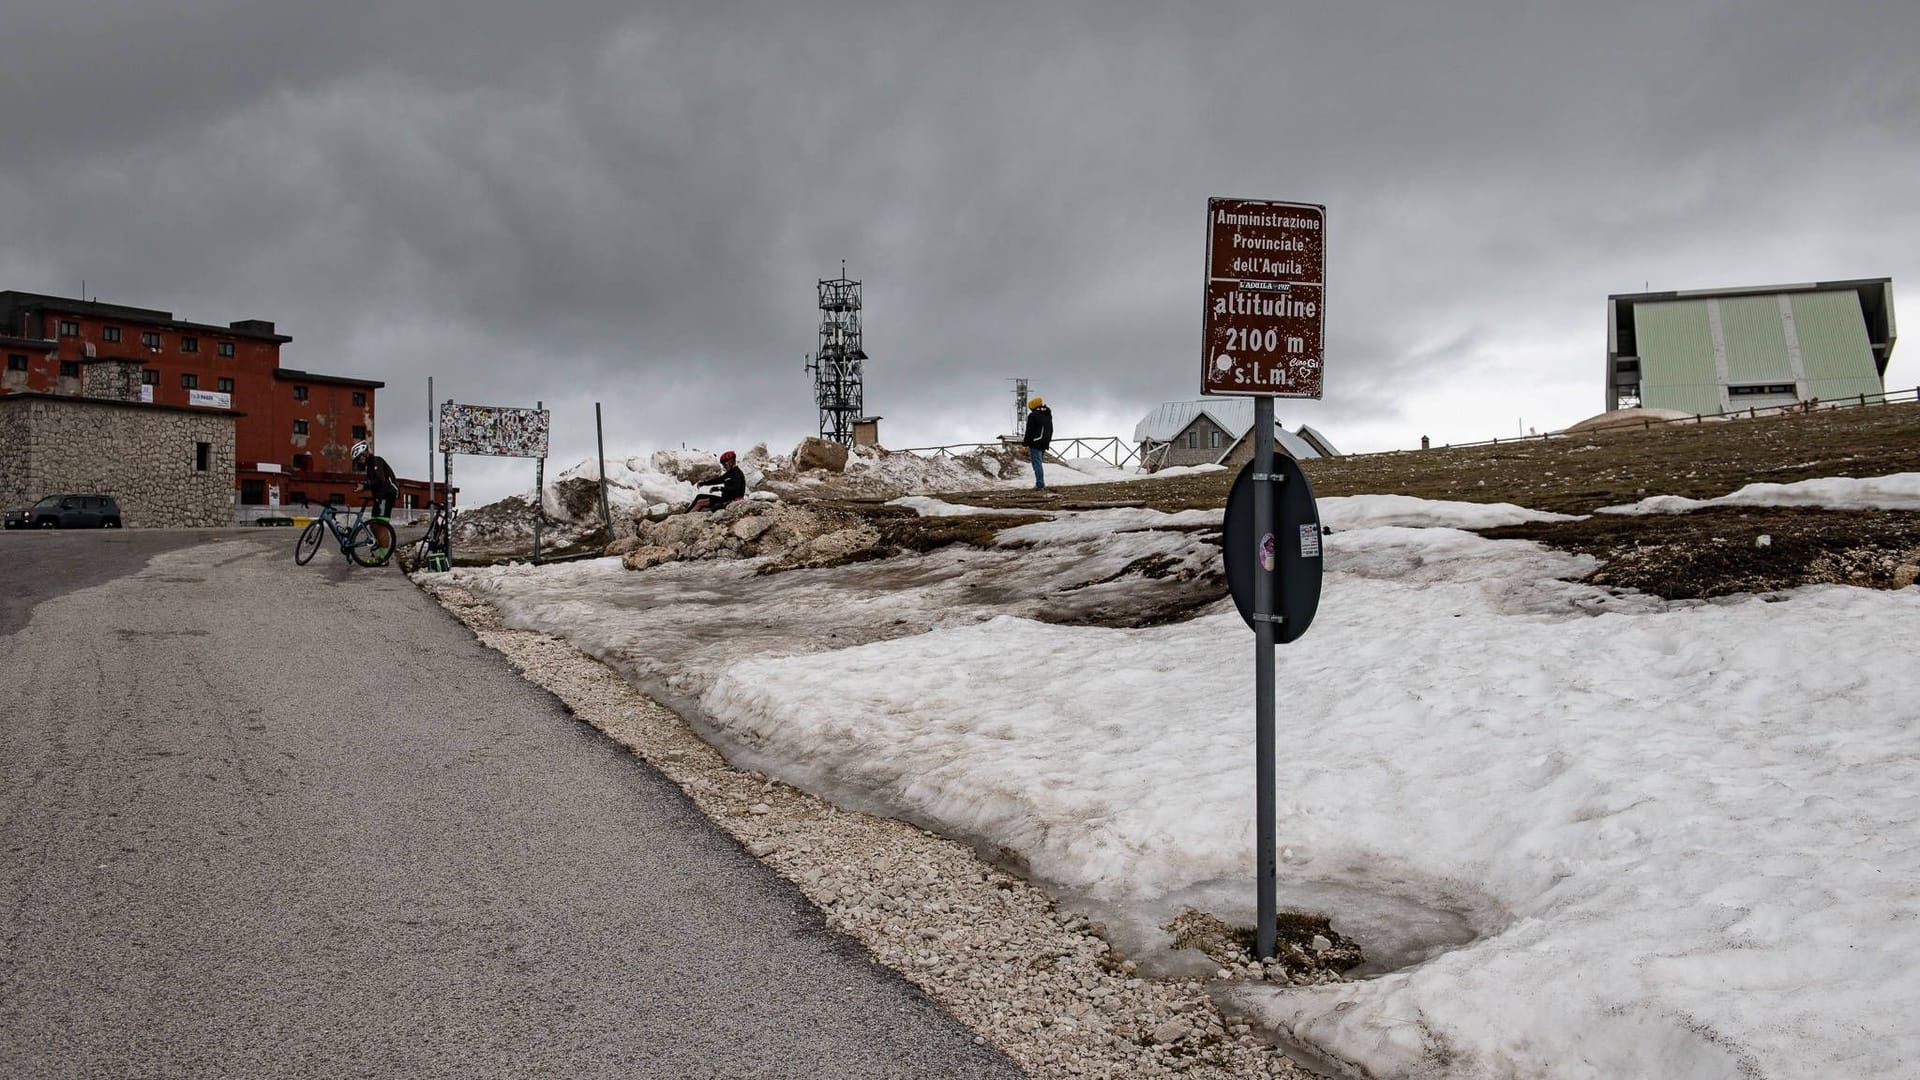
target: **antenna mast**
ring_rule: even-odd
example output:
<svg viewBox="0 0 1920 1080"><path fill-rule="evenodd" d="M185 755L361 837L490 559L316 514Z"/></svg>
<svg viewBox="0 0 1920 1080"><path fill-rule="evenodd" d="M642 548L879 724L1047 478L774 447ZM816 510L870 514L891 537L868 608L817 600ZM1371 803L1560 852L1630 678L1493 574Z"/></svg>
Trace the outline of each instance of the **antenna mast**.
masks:
<svg viewBox="0 0 1920 1080"><path fill-rule="evenodd" d="M864 415L863 369L866 358L861 339L861 283L847 278L843 259L841 278L818 280L820 319L818 348L805 368L814 375L815 400L819 411L819 436L851 447L853 441L853 422Z"/></svg>

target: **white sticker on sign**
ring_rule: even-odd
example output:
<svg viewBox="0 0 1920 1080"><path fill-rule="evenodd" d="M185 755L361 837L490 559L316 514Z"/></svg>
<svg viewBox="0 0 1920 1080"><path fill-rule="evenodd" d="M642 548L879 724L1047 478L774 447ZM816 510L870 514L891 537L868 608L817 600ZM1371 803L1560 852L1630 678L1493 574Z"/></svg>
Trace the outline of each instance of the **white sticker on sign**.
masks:
<svg viewBox="0 0 1920 1080"><path fill-rule="evenodd" d="M1302 558L1316 558L1321 556L1321 533L1317 524L1301 524L1300 529L1300 554Z"/></svg>

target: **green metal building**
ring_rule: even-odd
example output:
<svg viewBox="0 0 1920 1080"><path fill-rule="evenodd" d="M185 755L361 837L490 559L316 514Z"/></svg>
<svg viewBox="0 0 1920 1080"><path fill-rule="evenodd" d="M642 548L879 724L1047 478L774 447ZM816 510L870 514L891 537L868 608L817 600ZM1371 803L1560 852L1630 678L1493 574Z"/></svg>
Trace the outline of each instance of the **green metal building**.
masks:
<svg viewBox="0 0 1920 1080"><path fill-rule="evenodd" d="M1710 290L1609 295L1609 329L1605 409L1645 406L1709 415L1779 407L1817 399L1831 401L1884 394L1883 378L1897 337L1890 278Z"/></svg>

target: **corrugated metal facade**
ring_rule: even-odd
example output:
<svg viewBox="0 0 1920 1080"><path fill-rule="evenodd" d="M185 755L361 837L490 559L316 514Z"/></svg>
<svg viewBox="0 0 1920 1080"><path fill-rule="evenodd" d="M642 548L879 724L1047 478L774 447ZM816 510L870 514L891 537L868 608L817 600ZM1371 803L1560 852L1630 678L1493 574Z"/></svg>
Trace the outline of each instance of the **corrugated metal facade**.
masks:
<svg viewBox="0 0 1920 1080"><path fill-rule="evenodd" d="M1641 365L1641 398L1643 406L1675 409L1691 413L1714 413L1721 410L1720 385L1707 309L1703 300L1640 304L1633 311Z"/></svg>
<svg viewBox="0 0 1920 1080"><path fill-rule="evenodd" d="M1791 404L1813 398L1832 400L1882 393L1883 387L1857 292L1847 290L1756 293L1641 301L1632 308L1641 405L1708 415Z"/></svg>
<svg viewBox="0 0 1920 1080"><path fill-rule="evenodd" d="M1851 295L1835 293L1808 293L1789 296L1792 315L1807 376L1809 395L1828 400L1881 393L1884 387L1875 367L1866 327L1859 308Z"/></svg>

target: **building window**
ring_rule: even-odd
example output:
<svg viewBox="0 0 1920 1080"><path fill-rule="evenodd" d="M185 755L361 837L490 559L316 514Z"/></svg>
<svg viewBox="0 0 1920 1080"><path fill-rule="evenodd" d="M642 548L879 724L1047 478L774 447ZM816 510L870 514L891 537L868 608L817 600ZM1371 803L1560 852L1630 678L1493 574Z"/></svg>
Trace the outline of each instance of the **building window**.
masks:
<svg viewBox="0 0 1920 1080"><path fill-rule="evenodd" d="M353 425L351 429L353 439L358 440L366 439L367 434L367 428L363 425Z"/></svg>
<svg viewBox="0 0 1920 1080"><path fill-rule="evenodd" d="M309 391L307 387L298 385L293 388L293 398L297 401L307 401L309 396Z"/></svg>
<svg viewBox="0 0 1920 1080"><path fill-rule="evenodd" d="M357 391L352 393L352 405L356 407L363 407L367 404L366 393Z"/></svg>
<svg viewBox="0 0 1920 1080"><path fill-rule="evenodd" d="M27 371L29 368L28 356L17 354L10 354L8 357L8 371Z"/></svg>
<svg viewBox="0 0 1920 1080"><path fill-rule="evenodd" d="M114 326L107 326L102 329L102 339L107 342L117 343L121 341L121 328Z"/></svg>
<svg viewBox="0 0 1920 1080"><path fill-rule="evenodd" d="M231 394L234 390L234 381L232 378L222 377L217 380L217 388L219 392Z"/></svg>
<svg viewBox="0 0 1920 1080"><path fill-rule="evenodd" d="M143 369L142 376L142 384L150 386L159 386L161 374L158 369L149 369Z"/></svg>
<svg viewBox="0 0 1920 1080"><path fill-rule="evenodd" d="M147 347L152 348L157 348L161 347L161 335L157 332L142 332L142 344Z"/></svg>
<svg viewBox="0 0 1920 1080"><path fill-rule="evenodd" d="M219 342L217 350L219 356L231 358L235 355L235 345L231 342Z"/></svg>
<svg viewBox="0 0 1920 1080"><path fill-rule="evenodd" d="M266 501L265 485L264 480L255 478L242 478L240 484L240 501L242 505L265 505Z"/></svg>
<svg viewBox="0 0 1920 1080"><path fill-rule="evenodd" d="M1793 384L1754 384L1729 386L1728 391L1731 396L1774 395L1791 395L1795 393L1795 388Z"/></svg>
<svg viewBox="0 0 1920 1080"><path fill-rule="evenodd" d="M78 378L80 374L78 361L60 361L59 374L61 378Z"/></svg>
<svg viewBox="0 0 1920 1080"><path fill-rule="evenodd" d="M299 472L307 471L311 469L311 454L300 453L293 455L292 464L294 471ZM304 501L304 496L297 496L302 501Z"/></svg>
<svg viewBox="0 0 1920 1080"><path fill-rule="evenodd" d="M309 432L308 421L301 419L297 419L293 421L293 433L296 435L307 435Z"/></svg>
<svg viewBox="0 0 1920 1080"><path fill-rule="evenodd" d="M180 348L182 352L194 353L198 351L198 342L197 337L183 336L181 339Z"/></svg>
<svg viewBox="0 0 1920 1080"><path fill-rule="evenodd" d="M1215 430L1209 434L1209 446L1213 449L1219 449L1222 444L1222 432Z"/></svg>
<svg viewBox="0 0 1920 1080"><path fill-rule="evenodd" d="M1197 430L1188 432L1187 445L1187 449L1197 449L1199 446L1199 433Z"/></svg>
<svg viewBox="0 0 1920 1080"><path fill-rule="evenodd" d="M62 320L58 322L58 332L60 337L77 337L80 333L79 325L77 321L70 321Z"/></svg>
<svg viewBox="0 0 1920 1080"><path fill-rule="evenodd" d="M293 490L289 492L288 500L290 504L304 504L309 501L306 492L297 490Z"/></svg>
<svg viewBox="0 0 1920 1080"><path fill-rule="evenodd" d="M195 465L196 471L205 472L210 468L211 453L212 447L210 443L202 442L195 442Z"/></svg>
<svg viewBox="0 0 1920 1080"><path fill-rule="evenodd" d="M197 389L199 385L197 374L191 373L182 374L181 380L181 384L184 389L192 390Z"/></svg>

